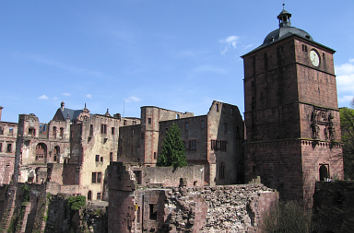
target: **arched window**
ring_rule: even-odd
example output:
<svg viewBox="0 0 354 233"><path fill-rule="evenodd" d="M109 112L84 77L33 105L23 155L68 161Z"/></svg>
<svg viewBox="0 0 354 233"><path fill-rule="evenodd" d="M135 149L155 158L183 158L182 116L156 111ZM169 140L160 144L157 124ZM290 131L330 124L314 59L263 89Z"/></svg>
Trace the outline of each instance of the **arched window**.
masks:
<svg viewBox="0 0 354 233"><path fill-rule="evenodd" d="M321 165L319 169L320 181L326 181L327 178L329 178L328 165L322 164L324 165Z"/></svg>
<svg viewBox="0 0 354 233"><path fill-rule="evenodd" d="M87 198L88 200L92 200L92 194L91 189L89 192L88 190L88 194Z"/></svg>
<svg viewBox="0 0 354 233"><path fill-rule="evenodd" d="M39 162L44 162L46 161L47 151L47 146L43 143L39 143L36 147L36 155L35 160Z"/></svg>

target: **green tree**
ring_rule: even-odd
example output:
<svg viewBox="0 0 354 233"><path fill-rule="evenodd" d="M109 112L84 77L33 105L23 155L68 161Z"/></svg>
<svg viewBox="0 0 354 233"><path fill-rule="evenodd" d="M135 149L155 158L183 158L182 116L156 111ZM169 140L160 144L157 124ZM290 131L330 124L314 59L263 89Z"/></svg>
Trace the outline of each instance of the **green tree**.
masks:
<svg viewBox="0 0 354 233"><path fill-rule="evenodd" d="M345 177L347 179L354 179L354 109L348 108L341 108L340 111L341 128L341 132L343 147L344 171Z"/></svg>
<svg viewBox="0 0 354 233"><path fill-rule="evenodd" d="M187 166L187 163L185 153L185 149L184 144L181 138L179 126L178 128L177 124L173 123L171 127L168 130L166 136L163 141L162 147L162 151L158 158L157 165L158 166L172 166L175 168L180 167Z"/></svg>

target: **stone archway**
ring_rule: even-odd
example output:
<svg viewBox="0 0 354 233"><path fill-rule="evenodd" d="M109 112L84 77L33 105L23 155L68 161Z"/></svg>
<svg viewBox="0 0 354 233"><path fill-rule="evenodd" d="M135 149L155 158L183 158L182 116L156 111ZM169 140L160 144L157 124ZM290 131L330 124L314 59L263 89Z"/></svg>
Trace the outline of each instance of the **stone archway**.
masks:
<svg viewBox="0 0 354 233"><path fill-rule="evenodd" d="M47 148L46 144L42 143L38 143L36 147L35 158L36 162L42 163L46 163L47 157Z"/></svg>

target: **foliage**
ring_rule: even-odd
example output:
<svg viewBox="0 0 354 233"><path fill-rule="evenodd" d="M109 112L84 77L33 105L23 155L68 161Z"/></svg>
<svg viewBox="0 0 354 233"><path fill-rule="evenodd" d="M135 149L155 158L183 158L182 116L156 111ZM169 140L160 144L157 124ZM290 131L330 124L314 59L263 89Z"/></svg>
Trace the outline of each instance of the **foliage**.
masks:
<svg viewBox="0 0 354 233"><path fill-rule="evenodd" d="M25 183L22 187L23 195L23 202L27 202L30 201L30 187L26 184Z"/></svg>
<svg viewBox="0 0 354 233"><path fill-rule="evenodd" d="M185 153L185 149L184 144L181 138L179 126L178 128L177 124L173 123L171 127L168 129L167 134L163 141L162 147L162 151L158 158L157 165L158 166L172 166L175 168L180 167L187 166L187 163Z"/></svg>
<svg viewBox="0 0 354 233"><path fill-rule="evenodd" d="M269 214L265 216L263 223L263 231L269 233L311 233L311 218L310 214L306 213L302 205L295 201L290 201L288 202L283 202L279 204L272 209Z"/></svg>
<svg viewBox="0 0 354 233"><path fill-rule="evenodd" d="M346 180L347 179L354 179L354 109L346 108L341 108L340 111L341 129L343 148L344 170Z"/></svg>
<svg viewBox="0 0 354 233"><path fill-rule="evenodd" d="M77 196L72 196L68 198L68 202L70 206L71 210L78 210L85 206L86 204L86 197L81 195Z"/></svg>

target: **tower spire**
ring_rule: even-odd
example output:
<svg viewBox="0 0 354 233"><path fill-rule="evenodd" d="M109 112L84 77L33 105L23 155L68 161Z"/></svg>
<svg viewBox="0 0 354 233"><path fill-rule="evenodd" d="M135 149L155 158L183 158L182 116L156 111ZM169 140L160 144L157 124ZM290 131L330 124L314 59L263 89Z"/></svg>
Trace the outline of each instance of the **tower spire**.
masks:
<svg viewBox="0 0 354 233"><path fill-rule="evenodd" d="M291 25L290 19L291 17L291 13L289 13L289 12L285 10L285 4L283 1L282 7L283 5L283 9L277 17L279 21L279 27L290 27Z"/></svg>

